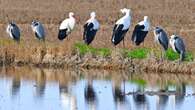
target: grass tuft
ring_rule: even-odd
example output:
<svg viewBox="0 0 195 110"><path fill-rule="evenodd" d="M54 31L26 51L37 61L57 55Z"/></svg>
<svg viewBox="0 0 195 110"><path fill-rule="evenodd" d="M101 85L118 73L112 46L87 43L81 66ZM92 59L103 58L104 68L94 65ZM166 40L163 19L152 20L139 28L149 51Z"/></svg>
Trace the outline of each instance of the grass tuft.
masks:
<svg viewBox="0 0 195 110"><path fill-rule="evenodd" d="M98 55L105 57L107 57L111 55L111 50L107 48L99 48L98 51Z"/></svg>
<svg viewBox="0 0 195 110"><path fill-rule="evenodd" d="M180 55L179 57L179 54L178 54L171 49L169 48L166 52L166 59L173 61L179 59Z"/></svg>
<svg viewBox="0 0 195 110"><path fill-rule="evenodd" d="M76 43L74 47L76 48L74 49L77 49L80 54L83 55L88 54L86 53L91 53L93 55L98 55L104 57L110 56L111 54L111 50L107 48L94 48L83 43Z"/></svg>
<svg viewBox="0 0 195 110"><path fill-rule="evenodd" d="M126 51L125 54L126 57L136 59L142 59L146 58L150 51L150 49L146 48L136 48L138 49L134 49L130 51L126 50L124 51Z"/></svg>
<svg viewBox="0 0 195 110"><path fill-rule="evenodd" d="M169 48L166 52L166 59L173 61L178 60L180 57L180 55L172 50L172 49ZM186 52L186 55L184 61L193 61L193 54L190 52Z"/></svg>
<svg viewBox="0 0 195 110"><path fill-rule="evenodd" d="M191 52L187 52L184 60L187 61L193 61L194 60L193 55Z"/></svg>

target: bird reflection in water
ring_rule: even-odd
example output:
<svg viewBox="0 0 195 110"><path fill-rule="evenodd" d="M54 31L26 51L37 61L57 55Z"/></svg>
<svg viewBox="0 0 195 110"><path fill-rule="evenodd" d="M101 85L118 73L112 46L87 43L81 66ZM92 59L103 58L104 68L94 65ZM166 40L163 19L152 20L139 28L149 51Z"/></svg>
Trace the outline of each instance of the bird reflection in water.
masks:
<svg viewBox="0 0 195 110"><path fill-rule="evenodd" d="M125 91L122 91L121 86L116 86L115 84L115 87L113 89L113 95L115 102L124 102L125 100Z"/></svg>
<svg viewBox="0 0 195 110"><path fill-rule="evenodd" d="M149 110L146 97L144 93L144 88L139 86L135 93L133 95L133 99L136 107L139 109Z"/></svg>
<svg viewBox="0 0 195 110"><path fill-rule="evenodd" d="M36 79L36 96L39 98L43 97L45 91L46 83L46 76L43 70L44 69L40 69L40 72L37 74Z"/></svg>
<svg viewBox="0 0 195 110"><path fill-rule="evenodd" d="M77 108L76 97L72 94L70 93L72 93L68 85L69 85L69 80L65 78L69 78L69 77L65 75L67 74L60 74L59 77L59 91L61 103L63 110L77 110Z"/></svg>
<svg viewBox="0 0 195 110"><path fill-rule="evenodd" d="M13 77L11 88L11 94L13 97L18 95L18 94L20 90L21 84L21 80L19 75L17 75Z"/></svg>
<svg viewBox="0 0 195 110"><path fill-rule="evenodd" d="M182 82L181 85L177 86L176 89L177 94L175 96L175 102L177 106L183 105L182 104L184 101L186 93L186 87L185 83Z"/></svg>
<svg viewBox="0 0 195 110"><path fill-rule="evenodd" d="M133 94L133 98L136 104L141 105L139 104L144 104L146 101L146 97L144 93L143 94L139 88L136 92L136 93Z"/></svg>
<svg viewBox="0 0 195 110"><path fill-rule="evenodd" d="M84 90L85 101L86 101L89 108L89 110L96 110L97 104L97 98L96 93L93 87L93 81L92 80L88 80Z"/></svg>
<svg viewBox="0 0 195 110"><path fill-rule="evenodd" d="M127 102L125 92L125 82L124 80L122 84L121 81L117 82L118 81L114 81L113 86L113 96L116 107L116 110L124 110L129 109L129 105L131 105Z"/></svg>
<svg viewBox="0 0 195 110"><path fill-rule="evenodd" d="M169 97L167 94L160 94L159 96L158 94L157 108L160 110L164 110L167 104ZM167 92L168 91L168 87L167 86L163 89L162 87L159 91L160 92Z"/></svg>

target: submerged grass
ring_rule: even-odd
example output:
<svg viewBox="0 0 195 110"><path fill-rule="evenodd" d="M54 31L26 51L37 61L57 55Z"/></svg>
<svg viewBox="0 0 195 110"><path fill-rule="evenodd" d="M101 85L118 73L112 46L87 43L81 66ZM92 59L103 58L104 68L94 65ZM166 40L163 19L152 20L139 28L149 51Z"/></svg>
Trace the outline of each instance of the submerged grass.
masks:
<svg viewBox="0 0 195 110"><path fill-rule="evenodd" d="M145 87L147 83L144 79L143 79L137 78L139 79L133 79L129 81L133 83L134 83L142 87Z"/></svg>

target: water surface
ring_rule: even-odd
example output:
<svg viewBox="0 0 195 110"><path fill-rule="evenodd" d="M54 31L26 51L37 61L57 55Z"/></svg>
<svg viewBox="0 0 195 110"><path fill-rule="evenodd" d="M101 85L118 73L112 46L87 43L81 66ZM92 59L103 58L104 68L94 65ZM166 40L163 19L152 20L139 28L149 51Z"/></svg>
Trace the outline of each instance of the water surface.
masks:
<svg viewBox="0 0 195 110"><path fill-rule="evenodd" d="M111 71L89 70L74 70L70 69L59 70L45 69L26 67L13 67L11 68L1 68L0 79L0 110L189 110L195 108L195 98L194 94L195 90L195 86L194 82L195 76L193 75L178 75L172 74L136 73L132 73L121 71ZM136 94L139 92L144 93L145 91L158 93L159 91L164 92L170 92L174 94ZM133 91L135 94L123 95Z"/></svg>

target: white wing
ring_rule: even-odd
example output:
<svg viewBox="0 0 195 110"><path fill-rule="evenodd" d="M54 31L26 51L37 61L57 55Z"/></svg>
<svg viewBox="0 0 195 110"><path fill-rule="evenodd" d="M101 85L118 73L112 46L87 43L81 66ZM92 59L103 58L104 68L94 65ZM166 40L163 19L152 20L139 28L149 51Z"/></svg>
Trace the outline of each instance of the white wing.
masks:
<svg viewBox="0 0 195 110"><path fill-rule="evenodd" d="M59 29L66 29L67 28L69 19L65 19L60 25Z"/></svg>
<svg viewBox="0 0 195 110"><path fill-rule="evenodd" d="M98 30L100 28L100 24L99 23L96 19L90 19L86 22L89 23L93 23L94 26L93 27L94 30Z"/></svg>
<svg viewBox="0 0 195 110"><path fill-rule="evenodd" d="M116 22L116 24L123 24L124 26L122 30L126 30L129 29L130 25L130 20L131 20L130 16L127 17L125 16L123 17Z"/></svg>

